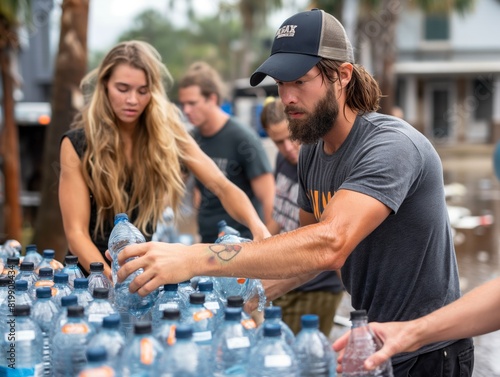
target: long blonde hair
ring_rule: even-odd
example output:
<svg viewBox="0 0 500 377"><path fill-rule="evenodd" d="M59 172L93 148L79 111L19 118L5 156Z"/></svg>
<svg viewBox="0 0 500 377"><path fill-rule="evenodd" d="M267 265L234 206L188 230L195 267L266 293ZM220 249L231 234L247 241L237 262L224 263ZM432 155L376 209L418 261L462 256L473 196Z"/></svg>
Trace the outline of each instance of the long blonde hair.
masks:
<svg viewBox="0 0 500 377"><path fill-rule="evenodd" d="M166 86L171 79L169 72L161 61L159 53L149 44L139 41L128 41L116 45L105 57L97 69L89 73L82 81L82 88L92 88L91 96L74 126L84 128L87 146L82 162L84 178L93 196L97 206L97 219L94 234L103 233L104 222L112 221L116 213L124 212L131 216L134 211L137 215L135 224L143 233L148 234L148 224L155 226L167 204L176 210L181 202L185 187L181 170L182 161L188 159L184 151L190 137L181 121L179 109L167 99ZM127 64L145 73L151 99L139 119L139 123L135 130L133 150L133 158L134 164L130 169L127 165L125 155L122 151L122 143L115 116L107 95L106 85L115 67L121 64ZM130 183L130 192L124 189Z"/></svg>

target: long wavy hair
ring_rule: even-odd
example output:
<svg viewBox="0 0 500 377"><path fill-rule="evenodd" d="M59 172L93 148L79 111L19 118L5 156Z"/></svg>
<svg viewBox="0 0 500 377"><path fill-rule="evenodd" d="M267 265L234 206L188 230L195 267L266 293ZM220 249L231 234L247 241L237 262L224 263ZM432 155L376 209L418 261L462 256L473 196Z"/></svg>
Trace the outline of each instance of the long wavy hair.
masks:
<svg viewBox="0 0 500 377"><path fill-rule="evenodd" d="M87 143L87 147L82 161L84 178L93 196L97 206L97 220L94 234L103 233L104 222L113 221L115 214L123 212L129 215L136 214L135 224L144 234L148 234L148 224L152 224L154 229L166 205L170 206L175 210L180 204L185 188L181 167L182 162L188 158L185 154L185 147L189 140L189 136L181 120L179 109L167 99L166 90L172 79L159 54L151 45L140 41L127 41L117 45L108 53L99 66L82 80L82 91L90 90L85 106L80 115L74 122L73 127L84 129ZM134 164L131 168L127 164L116 118L107 95L107 83L114 69L121 64L126 64L145 73L151 99L140 117L134 132L133 157Z"/></svg>

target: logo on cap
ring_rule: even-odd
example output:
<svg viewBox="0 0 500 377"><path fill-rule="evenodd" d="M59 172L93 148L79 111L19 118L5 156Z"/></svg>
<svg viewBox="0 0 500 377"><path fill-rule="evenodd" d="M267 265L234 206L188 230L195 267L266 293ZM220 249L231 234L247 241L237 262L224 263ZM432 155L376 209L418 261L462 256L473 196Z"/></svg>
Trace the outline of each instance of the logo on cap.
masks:
<svg viewBox="0 0 500 377"><path fill-rule="evenodd" d="M277 30L276 35L276 39L278 39L284 37L294 37L295 33L295 29L296 29L298 25L285 25Z"/></svg>

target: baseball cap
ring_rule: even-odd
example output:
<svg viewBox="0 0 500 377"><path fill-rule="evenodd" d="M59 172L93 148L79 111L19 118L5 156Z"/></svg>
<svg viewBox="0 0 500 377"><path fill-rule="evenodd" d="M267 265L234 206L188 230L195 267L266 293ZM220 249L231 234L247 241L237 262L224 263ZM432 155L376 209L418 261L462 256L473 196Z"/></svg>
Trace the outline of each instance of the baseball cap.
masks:
<svg viewBox="0 0 500 377"><path fill-rule="evenodd" d="M284 21L276 33L273 43L270 57L253 73L250 79L250 84L255 87L268 75L277 80L286 82L296 80L304 75L323 58L345 62L354 63L353 48L341 23L333 16L319 9L314 9L298 13Z"/></svg>

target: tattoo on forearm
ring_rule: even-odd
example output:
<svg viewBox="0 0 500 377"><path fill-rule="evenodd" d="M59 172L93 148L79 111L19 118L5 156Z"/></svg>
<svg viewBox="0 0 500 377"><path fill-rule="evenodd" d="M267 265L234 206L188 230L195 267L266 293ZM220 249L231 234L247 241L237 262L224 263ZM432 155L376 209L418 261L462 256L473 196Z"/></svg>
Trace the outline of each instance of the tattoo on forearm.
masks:
<svg viewBox="0 0 500 377"><path fill-rule="evenodd" d="M209 246L209 249L221 260L225 261L229 261L235 257L242 249L242 245L232 245L217 244Z"/></svg>

